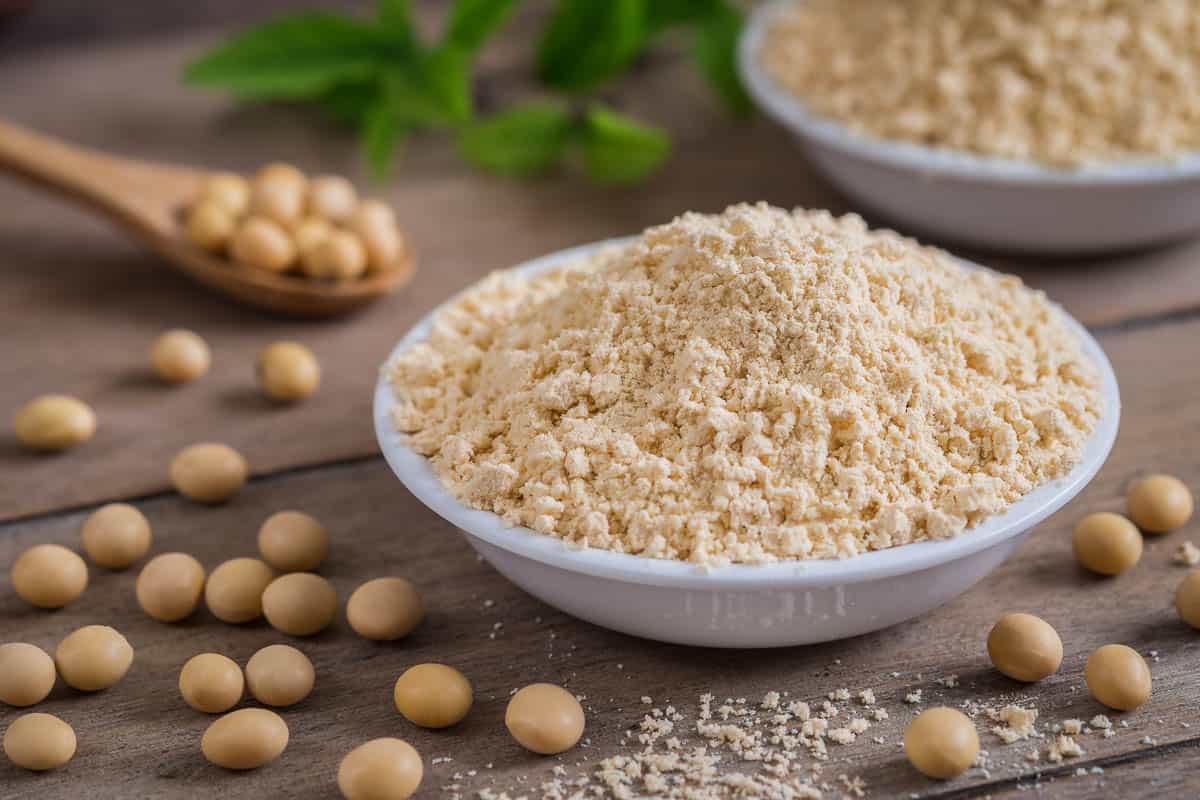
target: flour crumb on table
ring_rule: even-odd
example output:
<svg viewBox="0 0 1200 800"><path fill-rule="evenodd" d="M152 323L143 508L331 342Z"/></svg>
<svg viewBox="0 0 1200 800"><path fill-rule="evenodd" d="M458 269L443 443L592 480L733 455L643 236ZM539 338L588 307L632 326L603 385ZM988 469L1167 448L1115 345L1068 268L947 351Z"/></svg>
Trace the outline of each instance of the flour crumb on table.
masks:
<svg viewBox="0 0 1200 800"><path fill-rule="evenodd" d="M996 723L990 730L1007 744L1026 739L1038 735L1036 731L1037 709L1025 708L1014 705L1009 705L997 710L989 710L988 715L991 720Z"/></svg>
<svg viewBox="0 0 1200 800"><path fill-rule="evenodd" d="M1084 751L1072 737L1065 734L1059 734L1048 748L1047 756L1047 760L1053 763L1059 763L1065 758L1079 757L1084 755Z"/></svg>
<svg viewBox="0 0 1200 800"><path fill-rule="evenodd" d="M1196 545L1189 541L1184 541L1178 548L1172 557L1173 563L1186 566L1192 567L1200 565L1200 549Z"/></svg>

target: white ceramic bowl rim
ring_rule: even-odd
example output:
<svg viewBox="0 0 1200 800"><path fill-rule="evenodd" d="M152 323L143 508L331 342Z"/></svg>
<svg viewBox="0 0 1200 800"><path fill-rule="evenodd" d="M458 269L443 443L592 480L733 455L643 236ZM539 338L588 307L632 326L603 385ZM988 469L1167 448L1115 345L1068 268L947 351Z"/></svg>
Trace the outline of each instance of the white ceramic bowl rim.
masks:
<svg viewBox="0 0 1200 800"><path fill-rule="evenodd" d="M774 82L760 64L758 57L766 31L774 17L797 0L776 0L758 6L748 19L738 46L739 71L748 91L765 111L788 126L827 146L870 161L923 172L976 180L1015 184L1122 185L1192 180L1200 176L1200 152L1190 152L1173 159L1150 158L1083 166L1079 168L1056 167L1031 161L986 156L955 149L933 147L905 141L869 137L831 119L811 113L796 96Z"/></svg>
<svg viewBox="0 0 1200 800"><path fill-rule="evenodd" d="M1087 485L1104 463L1117 435L1120 405L1116 376L1102 348L1081 324L1056 305L1067 325L1079 335L1083 350L1099 369L1104 410L1076 465L1066 476L1041 486L1012 504L1006 511L951 539L918 542L837 560L786 561L767 564L741 564L705 569L690 563L573 546L556 537L506 523L496 514L466 507L444 488L425 457L403 444L389 414L394 402L387 367L399 353L427 338L436 309L415 325L396 345L380 373L374 396L374 419L377 437L385 459L403 484L429 508L465 532L516 554L569 571L641 584L696 589L751 589L781 582L798 587L861 582L918 571L963 558L1027 531L1063 506ZM524 275L542 271L585 257L603 247L619 244L629 239L613 239L557 252L514 267L513 271ZM966 268L983 268L965 261Z"/></svg>

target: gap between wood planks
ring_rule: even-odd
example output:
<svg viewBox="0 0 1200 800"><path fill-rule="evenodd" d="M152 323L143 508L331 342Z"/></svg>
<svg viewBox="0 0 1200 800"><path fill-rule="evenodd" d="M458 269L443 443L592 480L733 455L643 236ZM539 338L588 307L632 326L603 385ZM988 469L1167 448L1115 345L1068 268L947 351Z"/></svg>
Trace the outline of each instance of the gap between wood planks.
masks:
<svg viewBox="0 0 1200 800"><path fill-rule="evenodd" d="M1052 780L1073 778L1077 769L1099 767L1106 770L1124 765L1178 754L1187 751L1200 749L1200 736L1160 745L1147 746L1142 749L1126 751L1106 757L1087 760L1069 759L1054 767L1035 771L1028 774L993 781L968 787L952 788L920 794L920 798L935 798L939 800L961 800L991 795L998 791L1027 787L1031 784L1043 784Z"/></svg>
<svg viewBox="0 0 1200 800"><path fill-rule="evenodd" d="M92 502L65 506L52 510L8 518L0 522L0 533L12 526L34 522L51 521L60 517L82 512L90 511L111 503L135 503L164 498L176 493L174 488L166 488L156 491L126 496L119 496ZM306 464L300 464L280 469L253 474L246 481L246 485L257 485L286 479L293 476L326 469L334 469L383 460L382 454L372 453Z"/></svg>
<svg viewBox="0 0 1200 800"><path fill-rule="evenodd" d="M1116 321L1094 325L1086 326L1094 336L1101 337L1128 332L1144 330L1165 325L1184 323L1200 318L1200 306L1191 306L1170 311L1155 314L1127 317Z"/></svg>

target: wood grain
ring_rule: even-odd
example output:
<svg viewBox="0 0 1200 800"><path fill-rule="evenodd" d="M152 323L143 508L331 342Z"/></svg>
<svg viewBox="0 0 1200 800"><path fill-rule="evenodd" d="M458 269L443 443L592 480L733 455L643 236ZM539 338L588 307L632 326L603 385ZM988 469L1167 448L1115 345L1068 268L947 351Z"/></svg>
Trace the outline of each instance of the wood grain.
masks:
<svg viewBox="0 0 1200 800"><path fill-rule="evenodd" d="M226 773L203 762L197 739L210 718L184 707L174 685L182 662L202 649L223 652L243 663L255 649L283 638L260 623L237 627L220 624L205 612L176 627L154 623L136 610L133 573L93 572L93 584L80 600L58 613L33 610L13 595L6 575L0 579L0 612L6 640L27 640L50 649L71 629L88 623L112 623L126 634L137 650L134 672L112 690L86 697L60 687L40 709L64 716L80 733L79 755L64 771L37 776L0 764L5 797L72 796L84 790L92 797L327 797L340 756L363 739L390 734L408 739L424 754L429 773L421 797L469 796L483 788L531 791L560 763L572 775L588 771L598 759L621 751L620 737L646 713L641 696L676 705L693 724L697 697L704 692L755 700L771 689L814 702L837 688L872 688L892 716L851 746L832 746L820 773L841 797L837 775L860 776L875 797L1003 797L1037 781L1053 796L1136 795L1150 776L1170 792L1186 785L1200 735L1195 664L1200 635L1177 621L1170 597L1184 570L1169 561L1180 541L1197 538L1197 522L1174 534L1148 539L1143 561L1133 573L1106 581L1084 574L1070 556L1069 530L1082 514L1121 507L1124 487L1140 471L1162 468L1200 486L1200 468L1192 452L1200 394L1188 353L1174 345L1200 337L1200 321L1113 333L1103 339L1125 387L1123 430L1110 461L1080 498L1041 527L1009 561L964 596L923 618L871 635L817 647L745 652L709 650L655 644L606 631L561 615L516 589L475 557L458 534L404 491L379 459L254 480L232 504L211 510L169 494L140 503L155 529L154 553L179 549L194 553L210 569L226 558L253 553L256 526L275 509L297 507L320 516L333 530L332 557L323 568L344 598L361 581L387 573L413 578L426 598L430 617L409 640L384 646L357 639L340 619L335 629L297 643L317 664L317 690L305 703L284 712L293 740L280 762L249 774ZM922 705L1020 702L1037 706L1045 723L1106 713L1118 724L1116 737L1080 736L1086 755L1059 765L1030 765L1023 758L1031 743L1004 746L990 733L981 734L993 767L942 785L923 780L907 766L897 746L916 708L901 699L918 688L924 694ZM537 758L520 751L502 729L503 708L511 689L539 679L562 683L587 697L589 745L558 758ZM403 668L430 659L462 668L475 684L478 702L465 724L443 732L421 731L402 720L390 705L390 687ZM984 644L987 628L1001 612L1033 609L1057 627L1067 648L1061 672L1030 688L1006 680L987 665ZM1113 640L1130 644L1149 657L1156 687L1148 705L1125 715L1106 710L1089 697L1080 676L1088 652ZM28 545L49 540L75 546L83 513L69 513L0 527L0 568ZM1103 775L1073 776L1077 768L1103 767ZM953 689L935 683L953 673L960 681ZM2 709L0 725L19 712Z"/></svg>
<svg viewBox="0 0 1200 800"><path fill-rule="evenodd" d="M1200 768L1200 741L1191 740L1170 745L1148 747L1135 753L1121 754L1089 764L1089 773L1084 776L1074 774L1079 767L1072 764L1044 773L1038 778L1014 779L991 789L991 798L1052 797L1058 800L1085 800L1102 796L1133 797L1189 798L1195 796L1197 789L1196 771ZM947 794L947 798L969 796L969 794ZM1102 771L1096 774L1090 770L1097 767Z"/></svg>

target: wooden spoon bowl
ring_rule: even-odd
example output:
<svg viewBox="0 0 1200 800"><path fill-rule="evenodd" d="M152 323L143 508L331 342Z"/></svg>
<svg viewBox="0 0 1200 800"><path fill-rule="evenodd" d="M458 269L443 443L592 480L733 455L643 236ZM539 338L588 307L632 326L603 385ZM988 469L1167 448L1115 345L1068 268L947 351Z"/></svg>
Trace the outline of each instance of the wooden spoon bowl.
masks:
<svg viewBox="0 0 1200 800"><path fill-rule="evenodd" d="M306 317L325 317L347 313L409 283L416 268L409 253L395 269L352 280L329 282L254 269L207 253L186 239L182 225L183 213L209 173L192 168L126 159L80 148L0 120L0 168L36 183L105 216L170 265L200 283L250 305L273 312Z"/></svg>

